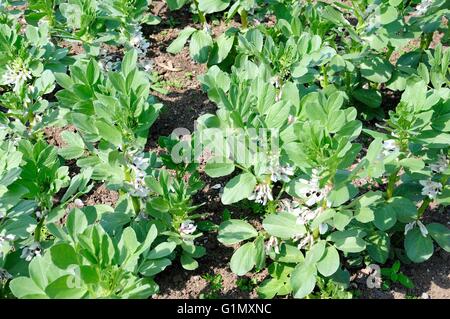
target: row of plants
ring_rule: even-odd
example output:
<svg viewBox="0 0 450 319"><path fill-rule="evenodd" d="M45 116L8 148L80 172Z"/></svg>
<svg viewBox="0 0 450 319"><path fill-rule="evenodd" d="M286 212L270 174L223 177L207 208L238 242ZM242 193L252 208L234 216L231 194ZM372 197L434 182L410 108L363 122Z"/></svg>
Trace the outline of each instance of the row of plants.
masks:
<svg viewBox="0 0 450 319"><path fill-rule="evenodd" d="M190 36L189 53L196 62L208 64L208 71L200 80L209 98L219 107L215 114L205 114L199 118L195 136L211 155L204 171L212 178L230 176L221 198L223 205L256 202L255 212L262 222L262 229L245 220L229 218L220 225L217 238L222 244L237 247L230 261L231 271L240 276L267 268L269 276L257 289L262 298L291 295L297 298L314 297L314 292L328 281L347 289L350 276L348 269L400 259L406 263L426 261L432 256L436 246L450 252L450 232L446 225L425 221L424 216L432 203L445 208L449 202L449 88L449 51L440 44L430 49L434 32L444 32L443 41L448 41L448 30L443 18L450 16L446 1L359 1L350 7L341 3L276 1L245 7L238 0L231 8L239 7L242 29L230 28L213 40L206 26L202 31L188 26L169 47L168 52L178 53ZM223 1L208 1L208 8L199 1L195 8L199 15L225 10L229 4ZM383 103L388 91L402 96L389 110ZM401 50L413 39L419 39L421 44L406 52ZM274 15L276 23L268 25L260 17ZM401 52L396 62L390 62L394 52Z"/></svg>
<svg viewBox="0 0 450 319"><path fill-rule="evenodd" d="M205 255L205 249L194 242L201 234L192 220L202 217L191 197L203 186L195 166L172 163L170 156L159 155L146 149L150 127L157 119L162 106L150 93L153 78L146 64L151 62L146 54L150 43L143 38L140 23L153 24L157 19L148 13L149 2L145 1L29 1L24 11L15 9L20 3L10 3L3 7L0 31L1 124L0 171L0 275L2 297L33 298L147 298L158 292L159 288L153 278L176 260L187 270L198 268L197 259ZM100 183L119 193L118 203L113 207L101 204L91 206L85 205L83 199ZM62 147L47 144L45 131L48 127L62 127ZM111 60L110 46L115 46L125 54L119 61ZM84 51L75 55L66 47L73 42L83 44ZM160 144L169 151L173 143L171 139L161 137ZM27 23L19 23L22 16Z"/></svg>
<svg viewBox="0 0 450 319"><path fill-rule="evenodd" d="M161 20L148 12L150 1L130 0L59 0L51 1L2 2L0 16L0 191L0 279L2 296L22 298L145 298L158 293L157 276L174 262L191 271L208 251L197 242L203 231L217 229L197 211L193 197L202 187L200 167L213 179L231 175L220 197L224 205L246 204L258 212L262 229L232 215L218 226L218 241L237 248L230 261L231 270L240 276L267 268L270 275L257 289L263 299L289 294L297 298L310 297L321 287L348 287L350 267L399 259L406 262L421 262L430 258L436 245L449 252L450 231L445 225L425 222L423 218L431 203L448 206L450 189L448 181L449 107L449 51L441 45L429 48L434 33L449 31L442 19L450 14L445 1L355 1L352 6L306 1L193 1L190 5L202 28L186 27L168 49L172 54L180 51L188 40L193 61L208 64L208 72L199 78L210 100L217 105L217 113L202 115L192 136L158 138L164 154L148 151L150 126L156 121L163 106L150 93L154 85L148 51L150 44L143 36L141 24L155 24ZM115 208L105 205L86 206L83 200L100 183L120 194ZM206 16L223 14L228 22L235 18L241 21L240 27L233 27L214 38ZM63 127L61 148L48 144L44 132L47 127ZM401 55L394 65L389 59L412 39L421 38L420 47ZM388 89L402 94L398 104L388 111L382 102ZM171 9L178 10L188 2L166 1ZM367 128L368 119L376 119L380 126ZM72 45L81 43L82 51L74 54ZM191 153L200 144L202 152L193 157ZM173 155L182 149L182 161ZM269 17L275 17L274 25L268 25Z"/></svg>

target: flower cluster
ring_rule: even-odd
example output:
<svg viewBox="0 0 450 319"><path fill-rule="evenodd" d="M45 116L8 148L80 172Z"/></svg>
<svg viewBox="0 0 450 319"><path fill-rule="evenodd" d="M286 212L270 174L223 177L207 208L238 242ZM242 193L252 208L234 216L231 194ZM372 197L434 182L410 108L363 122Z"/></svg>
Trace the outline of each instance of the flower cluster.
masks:
<svg viewBox="0 0 450 319"><path fill-rule="evenodd" d="M331 190L329 186L325 186L324 188L320 188L320 177L317 169L313 169L311 178L310 180L302 179L298 180L305 187L301 187L299 196L304 200L304 204L308 206L312 206L326 198L330 190Z"/></svg>
<svg viewBox="0 0 450 319"><path fill-rule="evenodd" d="M435 173L441 173L445 172L448 168L449 164L449 160L446 155L442 154L440 154L436 162L429 165L430 169Z"/></svg>
<svg viewBox="0 0 450 319"><path fill-rule="evenodd" d="M101 69L105 70L106 71L117 71L119 70L121 65L121 61L119 57L111 55L108 51L107 49L103 48L100 51L99 61L98 63Z"/></svg>
<svg viewBox="0 0 450 319"><path fill-rule="evenodd" d="M130 188L130 195L136 197L144 198L149 195L150 191L146 185L144 179L146 175L145 171L149 166L149 159L144 157L142 153L138 153L132 157L132 163L131 168L133 172L134 176L133 182L127 184Z"/></svg>
<svg viewBox="0 0 450 319"><path fill-rule="evenodd" d="M130 45L136 49L139 55L146 55L147 51L150 46L149 42L144 38L141 28L141 26L138 26L130 40Z"/></svg>
<svg viewBox="0 0 450 319"><path fill-rule="evenodd" d="M273 248L276 254L279 254L280 252L279 247L279 243L277 237L271 236L267 242L265 246L266 255L267 254L269 254Z"/></svg>
<svg viewBox="0 0 450 319"><path fill-rule="evenodd" d="M190 235L194 233L196 231L197 227L194 222L195 221L189 220L185 220L187 221L182 222L179 229L180 234L185 235Z"/></svg>
<svg viewBox="0 0 450 319"><path fill-rule="evenodd" d="M441 195L442 187L443 187L441 183L433 181L430 179L426 180L422 180L418 182L423 186L423 187L421 195L427 196L431 199L436 199L436 198L440 193Z"/></svg>
<svg viewBox="0 0 450 319"><path fill-rule="evenodd" d="M418 226L423 237L426 237L428 233L428 231L424 224L420 221L418 220L407 224L408 225L405 225L404 235L405 235L417 225Z"/></svg>
<svg viewBox="0 0 450 319"><path fill-rule="evenodd" d="M6 66L6 71L3 75L2 81L4 85L8 85L13 86L13 91L17 93L23 85L28 80L32 78L31 71L26 68L21 61L17 60L10 64Z"/></svg>
<svg viewBox="0 0 450 319"><path fill-rule="evenodd" d="M314 244L314 238L312 234L311 233L307 233L307 234L298 235L293 237L292 240L295 242L299 242L297 246L298 249L309 248Z"/></svg>
<svg viewBox="0 0 450 319"><path fill-rule="evenodd" d="M289 165L281 165L279 160L279 156L272 156L270 159L270 163L268 168L268 172L270 175L273 182L281 181L286 183L290 181L290 176L294 175L294 168Z"/></svg>
<svg viewBox="0 0 450 319"><path fill-rule="evenodd" d="M271 188L270 188L269 184L265 183L259 183L255 188L253 192L248 198L249 200L253 200L257 203L259 203L263 205L266 205L268 201L273 201L273 197Z"/></svg>
<svg viewBox="0 0 450 319"><path fill-rule="evenodd" d="M415 13L417 16L421 16L425 14L428 10L429 8L433 3L433 1L431 0L422 0L421 3L416 6L416 10Z"/></svg>
<svg viewBox="0 0 450 319"><path fill-rule="evenodd" d="M39 256L41 255L41 251L42 251L40 244L41 243L35 242L28 246L24 247L22 251L21 258L26 260L27 261L31 261L34 257Z"/></svg>
<svg viewBox="0 0 450 319"><path fill-rule="evenodd" d="M15 237L14 235L9 234L7 235L0 235L0 258L4 257L3 256L3 247L6 243L14 241Z"/></svg>
<svg viewBox="0 0 450 319"><path fill-rule="evenodd" d="M0 268L0 269L0 281L6 281L13 278L14 277L5 270L6 269Z"/></svg>

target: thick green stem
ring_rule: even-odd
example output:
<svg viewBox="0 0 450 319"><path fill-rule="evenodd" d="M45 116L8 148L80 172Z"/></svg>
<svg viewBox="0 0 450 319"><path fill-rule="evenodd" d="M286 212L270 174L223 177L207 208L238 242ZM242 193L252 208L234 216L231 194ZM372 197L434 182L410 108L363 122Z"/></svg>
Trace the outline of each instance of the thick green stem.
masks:
<svg viewBox="0 0 450 319"><path fill-rule="evenodd" d="M39 222L35 229L34 236L34 241L36 242L40 242L41 238L41 234L43 225L44 225L45 217L43 216Z"/></svg>
<svg viewBox="0 0 450 319"><path fill-rule="evenodd" d="M321 71L323 74L323 76L322 87L325 88L327 87L329 83L328 81L328 77L327 70L325 66L326 65L322 65L321 67Z"/></svg>
<svg viewBox="0 0 450 319"><path fill-rule="evenodd" d="M429 197L426 197L423 201L420 207L419 207L417 215L417 219L420 219L428 207L429 205L432 201Z"/></svg>
<svg viewBox="0 0 450 319"><path fill-rule="evenodd" d="M247 11L243 10L240 13L242 27L243 29L247 29L248 27L248 16Z"/></svg>
<svg viewBox="0 0 450 319"><path fill-rule="evenodd" d="M204 13L205 12L203 12L199 9L199 5L198 0L194 0L194 4L197 9L199 19L201 23L205 26L207 23L206 17Z"/></svg>
<svg viewBox="0 0 450 319"><path fill-rule="evenodd" d="M428 49L432 41L433 37L433 33L423 33L421 37L421 42L420 47L421 51L424 51Z"/></svg>
<svg viewBox="0 0 450 319"><path fill-rule="evenodd" d="M398 178L398 174L400 170L400 168L398 168L389 176L387 188L386 195L388 200L389 199L393 197L394 189L396 183Z"/></svg>
<svg viewBox="0 0 450 319"><path fill-rule="evenodd" d="M140 203L139 198L132 196L131 198L134 210L136 215L138 215L140 213L141 207Z"/></svg>
<svg viewBox="0 0 450 319"><path fill-rule="evenodd" d="M354 9L353 11L358 21L358 26L364 24L364 20L360 12L360 8L357 2L353 0L351 1Z"/></svg>

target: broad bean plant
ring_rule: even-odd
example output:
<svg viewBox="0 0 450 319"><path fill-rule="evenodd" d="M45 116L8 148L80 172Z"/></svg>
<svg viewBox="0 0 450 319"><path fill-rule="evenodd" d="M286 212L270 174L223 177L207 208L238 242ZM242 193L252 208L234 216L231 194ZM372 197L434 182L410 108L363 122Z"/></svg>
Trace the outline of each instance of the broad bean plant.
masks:
<svg viewBox="0 0 450 319"><path fill-rule="evenodd" d="M171 23L153 14L151 0L34 0L0 2L0 298L149 298L159 292L159 276L178 265L189 271L199 268L203 256L209 253L201 244L215 235L220 245L233 247L228 268L239 277L264 271L268 274L255 286L260 298L294 297L301 298L350 298L350 278L353 271L372 265L385 265L396 274L401 264L426 262L439 249L450 253L450 230L444 221L450 204L450 120L448 0L377 0L351 1L167 0L165 5L172 11L192 12L192 20L167 47L167 54L177 55L187 44L192 63L205 64L205 72L197 77L202 89L216 108L196 118L194 132L176 131L169 136L155 136L155 124L164 108L157 98L158 78L153 69L153 53L147 30L160 22L160 29ZM222 186L219 193L224 215L217 226L198 194L204 188L205 180ZM118 197L112 204L93 202L90 197L100 186Z"/></svg>

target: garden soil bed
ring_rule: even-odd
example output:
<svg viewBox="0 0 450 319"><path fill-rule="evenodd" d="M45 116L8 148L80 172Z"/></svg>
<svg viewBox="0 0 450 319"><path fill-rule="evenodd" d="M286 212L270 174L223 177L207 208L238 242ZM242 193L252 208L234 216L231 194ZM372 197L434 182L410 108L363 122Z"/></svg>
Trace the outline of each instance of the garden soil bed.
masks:
<svg viewBox="0 0 450 319"><path fill-rule="evenodd" d="M164 105L164 110L151 130L147 149L154 150L158 148L158 137L169 135L176 128L186 128L192 132L194 128L194 122L200 115L214 111L216 107L202 90L196 77L206 72L206 67L192 62L187 48L175 56L165 52L168 46L191 20L189 13L186 8L170 14L165 4L160 1L153 1L153 11L162 17L162 22L157 26L143 28L145 36L151 43L151 57L156 71L169 92L168 94L152 92ZM211 290L208 281L203 278L206 274L222 276L222 288L217 294L217 298L257 298L256 290L244 291L237 286L237 278L228 267L234 248L224 246L217 241L215 232L210 232L200 239L207 250L207 255L199 260L199 268L194 271L185 271L177 261L156 278L161 292L153 298L197 298ZM352 284L357 297L374 299L419 297L417 298L450 298L450 254L439 249L430 260L421 264L403 265L401 271L410 277L416 288L408 290L394 284L389 291L366 288L365 281L367 276L359 270L354 271ZM196 204L205 203L199 211L208 215L209 220L220 224L225 208L220 202L220 189L211 186L221 183L222 188L227 180L211 180L203 174L202 178L205 182L205 187L196 197ZM105 204L114 205L118 198L117 193L109 191L102 185L97 185L83 200L88 204ZM245 218L258 227L258 216L249 209L227 207L232 213L232 217ZM45 132L48 142L61 147L60 130L52 129ZM450 210L441 212L433 211L429 215L445 224L450 224ZM263 272L250 275L259 282L263 281L268 273ZM218 34L224 30L225 25L215 25L212 32Z"/></svg>

